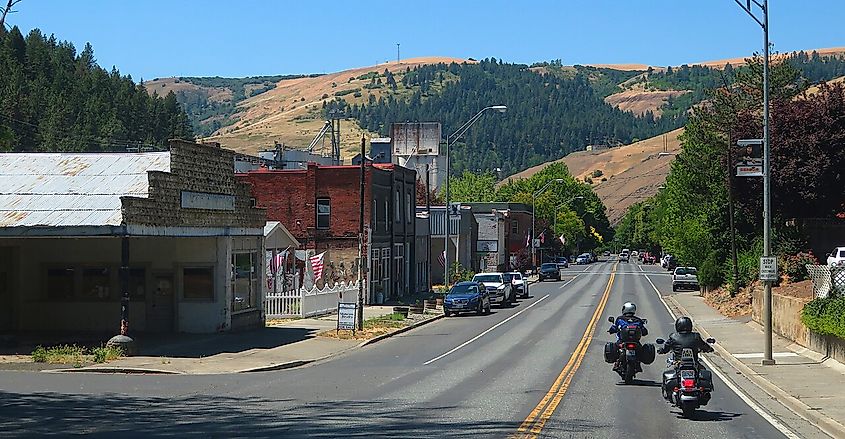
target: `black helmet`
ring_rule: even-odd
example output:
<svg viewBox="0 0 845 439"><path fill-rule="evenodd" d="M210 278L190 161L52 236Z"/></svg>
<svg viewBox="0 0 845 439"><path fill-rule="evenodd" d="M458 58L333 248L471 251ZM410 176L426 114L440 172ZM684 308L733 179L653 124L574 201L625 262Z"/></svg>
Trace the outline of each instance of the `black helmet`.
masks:
<svg viewBox="0 0 845 439"><path fill-rule="evenodd" d="M693 322L689 317L683 316L677 319L675 323L675 328L677 332L682 333L687 333L691 332L693 328Z"/></svg>

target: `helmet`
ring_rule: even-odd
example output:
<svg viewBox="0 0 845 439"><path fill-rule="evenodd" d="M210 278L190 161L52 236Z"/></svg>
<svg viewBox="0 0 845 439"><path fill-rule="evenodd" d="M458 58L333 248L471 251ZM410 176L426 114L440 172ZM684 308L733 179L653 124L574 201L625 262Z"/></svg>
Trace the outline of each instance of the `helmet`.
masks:
<svg viewBox="0 0 845 439"><path fill-rule="evenodd" d="M634 315L636 312L637 308L635 304L631 302L626 302L622 307L622 314L625 315Z"/></svg>
<svg viewBox="0 0 845 439"><path fill-rule="evenodd" d="M675 323L675 328L677 332L682 333L688 333L692 331L693 327L693 323L690 317L682 316L677 319Z"/></svg>

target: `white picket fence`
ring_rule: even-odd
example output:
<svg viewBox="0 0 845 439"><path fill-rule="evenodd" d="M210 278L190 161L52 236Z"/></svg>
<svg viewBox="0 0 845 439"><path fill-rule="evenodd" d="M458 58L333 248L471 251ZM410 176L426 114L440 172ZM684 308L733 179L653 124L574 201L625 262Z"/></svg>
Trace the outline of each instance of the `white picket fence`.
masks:
<svg viewBox="0 0 845 439"><path fill-rule="evenodd" d="M279 293L268 293L264 306L266 317L271 318L308 317L330 314L336 312L338 302L343 301L347 302L352 301L357 297L358 286L357 282L344 283L340 282L332 286L327 286L321 289L314 288L310 289L303 288Z"/></svg>

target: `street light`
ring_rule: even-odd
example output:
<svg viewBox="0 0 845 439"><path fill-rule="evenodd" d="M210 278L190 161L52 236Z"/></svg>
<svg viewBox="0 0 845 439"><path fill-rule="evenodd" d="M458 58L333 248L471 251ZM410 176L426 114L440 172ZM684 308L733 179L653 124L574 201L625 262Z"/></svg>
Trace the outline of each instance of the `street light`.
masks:
<svg viewBox="0 0 845 439"><path fill-rule="evenodd" d="M444 286L449 287L449 258L448 245L450 238L450 187L449 183L450 173L450 152L452 144L462 137L477 120L488 110L497 111L504 114L507 110L507 106L503 105L494 105L483 108L454 132L446 138L446 177L445 181L446 191L445 202L446 206L445 211L444 266ZM459 250L456 245L456 261L457 259Z"/></svg>
<svg viewBox="0 0 845 439"><path fill-rule="evenodd" d="M560 208L577 199L583 200L585 198L582 196L576 196L557 206L556 206L555 210L554 223L553 227L555 235L557 233L556 226L558 212Z"/></svg>
<svg viewBox="0 0 845 439"><path fill-rule="evenodd" d="M746 0L745 4L735 0L738 5L762 28L764 41L763 92L763 198L763 257L770 257L771 249L770 241L771 215L770 155L769 114L769 43L768 0ZM771 307L772 299L772 281L763 281L764 288L763 312L765 336L764 357L761 365L775 365L772 350L772 311ZM752 1L761 11L761 18L756 17L752 9Z"/></svg>
<svg viewBox="0 0 845 439"><path fill-rule="evenodd" d="M536 268L536 247L534 241L536 237L535 223L536 205L536 197L543 192L553 183L563 183L565 179L559 178L550 181L539 190L532 194L532 221L531 244L532 265Z"/></svg>

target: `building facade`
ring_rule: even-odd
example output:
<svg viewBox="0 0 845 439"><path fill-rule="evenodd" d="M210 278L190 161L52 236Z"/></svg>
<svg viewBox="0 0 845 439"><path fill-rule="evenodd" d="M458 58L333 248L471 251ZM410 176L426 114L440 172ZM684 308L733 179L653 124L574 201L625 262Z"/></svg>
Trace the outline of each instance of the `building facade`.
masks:
<svg viewBox="0 0 845 439"><path fill-rule="evenodd" d="M121 322L121 299L125 292L129 297L129 332L180 332L209 333L263 325L264 274L263 265L265 212L252 206L249 186L235 181L232 150L173 140L170 151L142 153L22 153L0 154L0 305L0 331L36 331L117 333Z"/></svg>
<svg viewBox="0 0 845 439"><path fill-rule="evenodd" d="M311 163L305 170L258 170L238 175L241 180L250 184L258 207L266 209L268 219L282 223L310 255L325 253L323 278L318 284L355 281L358 277L359 216L363 208L365 229L364 256L365 278L368 286L367 303L375 303L413 293L415 241L415 174L413 170L391 165L365 165L364 205L360 204L360 166L321 166Z"/></svg>
<svg viewBox="0 0 845 439"><path fill-rule="evenodd" d="M515 262L520 251L530 250L528 239L531 233L532 221L532 210L530 205L519 203L463 203L470 207L479 224L479 232L476 260L478 264L486 264L485 267L492 267L494 263L501 270L508 270L515 269Z"/></svg>

